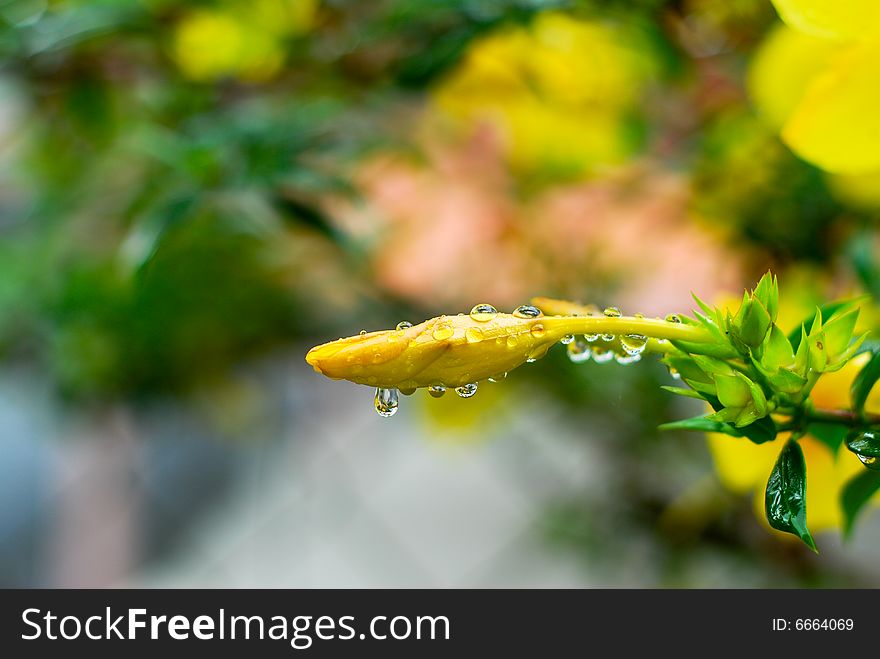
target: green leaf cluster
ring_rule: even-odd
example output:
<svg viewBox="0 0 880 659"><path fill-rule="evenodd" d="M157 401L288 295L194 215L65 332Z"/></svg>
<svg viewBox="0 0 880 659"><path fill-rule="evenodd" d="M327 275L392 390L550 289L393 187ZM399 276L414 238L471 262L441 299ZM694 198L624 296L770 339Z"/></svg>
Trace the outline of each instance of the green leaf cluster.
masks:
<svg viewBox="0 0 880 659"><path fill-rule="evenodd" d="M880 469L880 434L862 427L848 434L851 418L816 418L808 396L822 374L839 370L858 353L867 335L854 336L859 314L856 300L839 302L820 308L788 336L778 325L779 293L777 278L768 271L752 291L745 291L740 306L735 312L713 308L694 295L698 308L692 317L680 316L683 322L701 327L714 339L706 344L675 342L663 361L688 387L663 387L672 393L704 400L713 411L706 415L667 424L661 428L721 433L759 443L775 440L778 432L791 431L791 437L781 452L767 483L765 510L770 526L794 534L815 550L806 521L806 465L797 439L808 432L816 435L835 453L846 436L847 445L869 469ZM862 416L868 394L880 376L880 356L874 355L852 384L853 412ZM849 524L867 500L863 495L867 486L854 486L841 500Z"/></svg>

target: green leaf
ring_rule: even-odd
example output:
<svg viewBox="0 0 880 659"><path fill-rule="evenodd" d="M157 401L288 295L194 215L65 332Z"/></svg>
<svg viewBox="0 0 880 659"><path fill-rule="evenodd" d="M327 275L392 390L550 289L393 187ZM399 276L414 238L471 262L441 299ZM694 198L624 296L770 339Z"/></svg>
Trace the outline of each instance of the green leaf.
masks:
<svg viewBox="0 0 880 659"><path fill-rule="evenodd" d="M740 437L744 436L740 430L729 424L711 419L707 416L701 416L659 425L659 430L684 430L704 432L713 432L726 434L736 437Z"/></svg>
<svg viewBox="0 0 880 659"><path fill-rule="evenodd" d="M850 343L859 315L859 308L854 310L834 316L827 322L823 328L827 344L828 353L832 358L844 352Z"/></svg>
<svg viewBox="0 0 880 659"><path fill-rule="evenodd" d="M794 352L788 339L779 327L773 324L768 334L763 347L763 353L760 360L762 365L771 372L792 366L794 362Z"/></svg>
<svg viewBox="0 0 880 659"><path fill-rule="evenodd" d="M880 438L875 431L868 431L852 430L846 438L846 445L848 450L860 456L865 456L871 458L880 458Z"/></svg>
<svg viewBox="0 0 880 659"><path fill-rule="evenodd" d="M729 376L733 376L735 372L733 368L723 361L709 356L699 355L692 355L692 359L702 371L713 376L713 378L718 375Z"/></svg>
<svg viewBox="0 0 880 659"><path fill-rule="evenodd" d="M754 291L754 295L761 303L767 311L770 316L772 321L775 322L778 312L778 285L777 278L769 271L763 275Z"/></svg>
<svg viewBox="0 0 880 659"><path fill-rule="evenodd" d="M854 299L836 301L819 307L822 317L829 318L839 312L841 312L856 305L865 300L868 296L862 296ZM811 332L815 314L811 314L811 316L795 327L788 336L790 343L796 352L802 339L802 333L801 328L803 327L807 335Z"/></svg>
<svg viewBox="0 0 880 659"><path fill-rule="evenodd" d="M842 492L840 501L844 519L844 536L850 536L855 521L860 512L880 488L880 473L872 471L864 471L849 480Z"/></svg>
<svg viewBox="0 0 880 659"><path fill-rule="evenodd" d="M752 298L744 302L735 320L735 328L741 341L751 348L756 348L763 343L772 323L769 313L759 300Z"/></svg>
<svg viewBox="0 0 880 659"><path fill-rule="evenodd" d="M870 393L875 384L880 378L880 351L873 354L871 358L860 371L854 379L851 386L851 397L853 410L859 414L863 412L865 404Z"/></svg>
<svg viewBox="0 0 880 659"><path fill-rule="evenodd" d="M669 342L676 348L682 352L692 355L705 355L721 359L738 358L741 354L730 345L715 343L698 343L682 341L671 341Z"/></svg>
<svg viewBox="0 0 880 659"><path fill-rule="evenodd" d="M674 394L706 401L703 394L693 389L663 385L661 389Z"/></svg>
<svg viewBox="0 0 880 659"><path fill-rule="evenodd" d="M782 449L769 477L765 493L765 511L768 522L774 528L797 536L814 551L817 551L815 543L808 529L806 517L807 510L806 493L806 466L802 449L796 441L789 440Z"/></svg>
<svg viewBox="0 0 880 659"><path fill-rule="evenodd" d="M778 431L775 423L770 416L766 416L748 425L738 428L742 434L754 443L760 444L775 440Z"/></svg>
<svg viewBox="0 0 880 659"><path fill-rule="evenodd" d="M718 398L725 407L742 407L749 403L752 399L749 386L742 378L735 376L740 374L730 376L719 374L714 375L716 385Z"/></svg>
<svg viewBox="0 0 880 659"><path fill-rule="evenodd" d="M776 390L788 394L795 394L800 392L806 384L807 380L792 372L786 369L780 369L779 371L768 378L772 387Z"/></svg>
<svg viewBox="0 0 880 659"><path fill-rule="evenodd" d="M810 423L807 429L808 434L814 437L824 444L829 448L833 455L836 455L848 432L848 427L839 424L814 422Z"/></svg>

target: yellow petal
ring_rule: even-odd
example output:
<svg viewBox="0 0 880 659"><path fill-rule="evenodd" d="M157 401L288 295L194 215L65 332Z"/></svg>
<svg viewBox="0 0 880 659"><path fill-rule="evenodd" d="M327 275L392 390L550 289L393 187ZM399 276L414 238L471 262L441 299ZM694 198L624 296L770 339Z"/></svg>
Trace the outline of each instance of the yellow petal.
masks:
<svg viewBox="0 0 880 659"><path fill-rule="evenodd" d="M868 29L880 20L880 4L875 0L772 0L781 18L790 26L800 31L819 37L845 40L858 39L864 35Z"/></svg>
<svg viewBox="0 0 880 659"><path fill-rule="evenodd" d="M802 158L830 172L857 174L880 169L880 40L857 45L839 54L820 75L814 79L782 131L783 140Z"/></svg>
<svg viewBox="0 0 880 659"><path fill-rule="evenodd" d="M780 24L767 35L752 58L747 80L748 90L752 100L767 123L775 129L780 129L801 100L809 84L824 68L840 47L837 43L807 35Z"/></svg>

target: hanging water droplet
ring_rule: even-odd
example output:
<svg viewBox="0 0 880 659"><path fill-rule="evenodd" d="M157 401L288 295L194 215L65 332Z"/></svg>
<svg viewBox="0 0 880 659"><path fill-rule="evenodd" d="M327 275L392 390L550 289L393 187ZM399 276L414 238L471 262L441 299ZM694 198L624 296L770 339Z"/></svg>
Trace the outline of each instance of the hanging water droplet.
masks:
<svg viewBox="0 0 880 659"><path fill-rule="evenodd" d="M526 359L526 363L535 363L537 360L537 358L533 357L529 357Z"/></svg>
<svg viewBox="0 0 880 659"><path fill-rule="evenodd" d="M569 360L575 363L582 363L588 361L592 355L589 343L584 338L576 338L567 345L567 353Z"/></svg>
<svg viewBox="0 0 880 659"><path fill-rule="evenodd" d="M374 399L375 408L377 413L383 417L392 417L397 411L399 403L398 389L377 388Z"/></svg>
<svg viewBox="0 0 880 659"><path fill-rule="evenodd" d="M601 364L607 363L613 360L615 353L611 350L597 346L593 346L592 351L592 357L595 362Z"/></svg>
<svg viewBox="0 0 880 659"><path fill-rule="evenodd" d="M504 381L508 375L506 371L497 375L488 378L488 381L492 383L498 383Z"/></svg>
<svg viewBox="0 0 880 659"><path fill-rule="evenodd" d="M620 339L621 347L628 356L639 355L645 350L647 343L647 336L636 334L630 334L628 335L622 335Z"/></svg>
<svg viewBox="0 0 880 659"><path fill-rule="evenodd" d="M666 322L675 323L681 323L682 321L680 317L676 314L673 313L666 315L665 320Z"/></svg>
<svg viewBox="0 0 880 659"><path fill-rule="evenodd" d="M543 314L541 310L533 306L529 305L523 305L514 310L513 315L520 318L534 318L541 317Z"/></svg>
<svg viewBox="0 0 880 659"><path fill-rule="evenodd" d="M574 335L570 334L568 334L563 337L560 341L560 343L564 345L568 345L572 343L575 339Z"/></svg>
<svg viewBox="0 0 880 659"><path fill-rule="evenodd" d="M589 342L594 342L599 339L599 334L584 334L584 339L588 341Z"/></svg>
<svg viewBox="0 0 880 659"><path fill-rule="evenodd" d="M368 332L364 329L363 329L359 331L360 336L365 336L367 333Z"/></svg>
<svg viewBox="0 0 880 659"><path fill-rule="evenodd" d="M400 393L406 396L410 396L415 393L416 389L416 388L412 387L414 388L401 388L399 389Z"/></svg>
<svg viewBox="0 0 880 659"><path fill-rule="evenodd" d="M622 316L621 311L618 307L612 306L608 306L610 307L605 308L603 313L607 317L612 317L616 318Z"/></svg>
<svg viewBox="0 0 880 659"><path fill-rule="evenodd" d="M468 343L478 343L484 339L483 333L480 329L475 327L471 327L466 330L465 336Z"/></svg>
<svg viewBox="0 0 880 659"><path fill-rule="evenodd" d="M857 454L858 458L864 465L870 469L875 470L880 470L880 461L877 457L873 456L869 456L861 454Z"/></svg>
<svg viewBox="0 0 880 659"><path fill-rule="evenodd" d="M670 376L674 379L679 380L681 379L681 375L678 370L673 367L668 367L668 368Z"/></svg>
<svg viewBox="0 0 880 659"><path fill-rule="evenodd" d="M435 398L439 398L443 396L446 392L446 386L442 384L436 384L428 387L428 391L429 395Z"/></svg>
<svg viewBox="0 0 880 659"><path fill-rule="evenodd" d="M413 324L407 321L402 321L397 324L396 328L399 332L400 331L413 327Z"/></svg>
<svg viewBox="0 0 880 659"><path fill-rule="evenodd" d="M540 323L537 323L531 327L530 330L531 335L536 338L540 338L544 336L546 332L544 325Z"/></svg>
<svg viewBox="0 0 880 659"><path fill-rule="evenodd" d="M454 333L454 329L450 323L442 321L436 325L432 331L432 336L435 340L440 341L446 340L452 337Z"/></svg>
<svg viewBox="0 0 880 659"><path fill-rule="evenodd" d="M477 389L477 383L470 383L455 388L455 392L462 398L467 398L472 397L476 393Z"/></svg>
<svg viewBox="0 0 880 659"><path fill-rule="evenodd" d="M497 309L492 305L483 303L475 305L470 312L470 317L478 322L487 322L495 318L498 313Z"/></svg>

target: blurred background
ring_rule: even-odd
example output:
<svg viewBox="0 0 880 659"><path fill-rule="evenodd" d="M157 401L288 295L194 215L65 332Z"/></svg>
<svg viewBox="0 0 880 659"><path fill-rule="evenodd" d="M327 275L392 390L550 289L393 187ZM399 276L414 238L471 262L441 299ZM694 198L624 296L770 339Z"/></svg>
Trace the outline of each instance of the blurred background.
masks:
<svg viewBox="0 0 880 659"><path fill-rule="evenodd" d="M561 349L464 399L413 394L390 421L374 414L371 389L317 376L302 359L315 343L489 303L508 311L537 295L557 296L654 315L691 310L690 291L721 304L772 267L781 280L784 322L794 326L827 298L866 293L865 330L880 325L877 221L880 205L880 130L861 130L876 117L877 46L784 25L770 0L249 0L0 0L0 586L448 587L760 587L880 585L880 515L867 510L850 541L842 541L836 501L854 457L806 446L818 556L772 532L755 513L770 464L733 437L723 448L697 434L658 433L656 424L701 411L658 389L673 380L650 358L635 366L570 364ZM848 57L855 91L834 107L814 80ZM821 393L829 405L847 405L847 383Z"/></svg>

